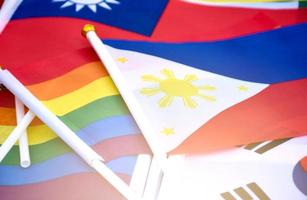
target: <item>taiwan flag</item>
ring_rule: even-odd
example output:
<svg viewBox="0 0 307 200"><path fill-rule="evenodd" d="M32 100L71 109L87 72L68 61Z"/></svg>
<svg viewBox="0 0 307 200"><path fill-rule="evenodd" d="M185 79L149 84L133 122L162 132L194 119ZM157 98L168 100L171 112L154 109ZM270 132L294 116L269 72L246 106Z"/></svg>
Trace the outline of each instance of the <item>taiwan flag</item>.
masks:
<svg viewBox="0 0 307 200"><path fill-rule="evenodd" d="M151 35L151 34L159 19L167 3L167 0L151 1L118 0L88 0L84 1L76 0L42 0L38 1L34 0L24 0L13 17L15 19L33 17L55 17L53 16L62 17L72 17L90 20L110 25L146 35Z"/></svg>
<svg viewBox="0 0 307 200"><path fill-rule="evenodd" d="M213 6L196 5L188 2L173 0L169 1L157 23L150 37L133 32L114 27L113 25L103 21L93 22L94 19L87 18L87 13L90 15L97 15L101 12L112 13L128 0L117 0L121 4L107 3L113 10L108 10L96 4L96 14L89 7L85 5L81 8L75 4L68 3L61 1L54 2L50 0L45 6L46 0L39 1L25 0L16 12L13 20L11 20L1 35L0 43L7 48L0 49L0 59L2 65L12 68L20 69L23 65L35 62L39 60L45 60L58 55L80 49L89 47L89 45L80 35L81 28L87 23L93 23L96 27L101 38L108 39L118 39L133 40L155 42L171 42L169 43L181 42L215 41L229 39L275 29L301 23L307 22L307 9L289 9L275 10L221 7ZM145 19L147 15L146 9L140 7L139 12L145 13L143 17ZM132 18L124 18L117 19L115 16L117 22L123 22L128 19L132 21ZM127 23L131 25L137 24L138 18L134 18L135 22ZM42 10L50 9L55 8L50 11L42 12ZM65 12L77 14L68 16ZM67 6L61 8L62 4ZM146 29L147 24L143 25ZM79 10L76 11L77 6ZM144 27L140 25L139 28Z"/></svg>

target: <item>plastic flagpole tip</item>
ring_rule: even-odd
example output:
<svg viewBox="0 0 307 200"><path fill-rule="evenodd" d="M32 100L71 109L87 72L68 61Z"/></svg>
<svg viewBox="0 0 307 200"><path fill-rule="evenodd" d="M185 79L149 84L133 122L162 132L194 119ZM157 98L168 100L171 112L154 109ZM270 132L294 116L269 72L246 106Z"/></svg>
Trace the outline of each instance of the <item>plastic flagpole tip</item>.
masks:
<svg viewBox="0 0 307 200"><path fill-rule="evenodd" d="M86 37L86 34L91 31L95 31L94 32L96 31L94 25L90 24L88 24L84 25L84 26L81 33L82 33L83 36Z"/></svg>
<svg viewBox="0 0 307 200"><path fill-rule="evenodd" d="M31 164L31 162L27 160L25 160L20 163L21 167L26 168L28 168Z"/></svg>

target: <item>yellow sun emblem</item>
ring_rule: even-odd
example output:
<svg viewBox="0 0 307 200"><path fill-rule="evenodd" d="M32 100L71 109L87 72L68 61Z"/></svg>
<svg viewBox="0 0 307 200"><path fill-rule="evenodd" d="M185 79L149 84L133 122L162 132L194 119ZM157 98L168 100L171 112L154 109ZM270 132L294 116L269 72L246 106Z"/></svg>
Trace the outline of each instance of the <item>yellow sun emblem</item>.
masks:
<svg viewBox="0 0 307 200"><path fill-rule="evenodd" d="M200 93L201 90L212 91L216 88L208 85L198 86L193 85L193 81L198 80L197 76L192 74L187 74L184 79L180 79L176 78L172 70L164 69L160 72L165 76L165 79L161 79L152 75L142 75L142 81L153 82L160 84L154 88L144 88L140 91L142 95L151 96L159 93L163 93L166 95L160 99L158 103L160 107L165 107L170 106L176 96L177 97L182 98L185 106L189 108L193 108L197 107L197 102L191 98L194 97L199 97L204 100L212 102L216 101L214 96L205 95Z"/></svg>

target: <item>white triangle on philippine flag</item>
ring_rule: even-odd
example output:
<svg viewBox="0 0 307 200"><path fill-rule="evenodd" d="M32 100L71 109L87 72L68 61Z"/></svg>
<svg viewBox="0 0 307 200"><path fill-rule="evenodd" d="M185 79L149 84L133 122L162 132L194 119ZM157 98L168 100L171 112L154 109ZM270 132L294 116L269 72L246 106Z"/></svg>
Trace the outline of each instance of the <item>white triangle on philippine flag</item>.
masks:
<svg viewBox="0 0 307 200"><path fill-rule="evenodd" d="M132 51L122 50L107 46L108 50L117 64L138 101L156 133L159 143L165 152L169 152L178 146L188 137L209 120L224 110L253 96L265 89L270 85L239 80L201 70L195 68L158 57Z"/></svg>

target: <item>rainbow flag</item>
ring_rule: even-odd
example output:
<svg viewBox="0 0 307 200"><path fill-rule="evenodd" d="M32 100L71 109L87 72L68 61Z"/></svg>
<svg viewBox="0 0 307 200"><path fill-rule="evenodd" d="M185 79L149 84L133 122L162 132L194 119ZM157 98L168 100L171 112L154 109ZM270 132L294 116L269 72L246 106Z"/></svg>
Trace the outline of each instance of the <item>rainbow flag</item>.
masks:
<svg viewBox="0 0 307 200"><path fill-rule="evenodd" d="M135 124L118 92L103 66L89 48L44 61L47 66L57 66L57 71L52 68L47 68L39 62L28 66L26 70L35 69L35 75L28 76L21 71L13 72L30 91L51 111L82 139L104 158L108 166L129 184L137 161L137 154L150 153L145 141L138 128ZM97 199L104 195L114 199L121 199L121 195L108 184L104 179L100 177L89 167L46 126L39 120L35 118L28 130L32 166L26 170L19 166L19 150L17 144L8 154L0 165L0 183L1 197L5 199L52 199L59 198L74 199L75 197ZM16 125L13 96L7 91L0 91L0 133L1 131L0 142L1 144ZM67 56L71 57L70 62L65 62Z"/></svg>

